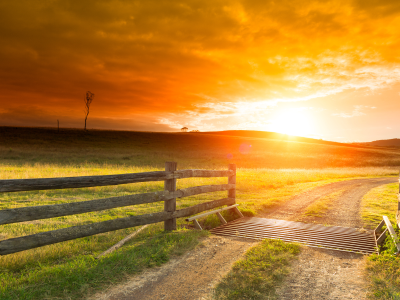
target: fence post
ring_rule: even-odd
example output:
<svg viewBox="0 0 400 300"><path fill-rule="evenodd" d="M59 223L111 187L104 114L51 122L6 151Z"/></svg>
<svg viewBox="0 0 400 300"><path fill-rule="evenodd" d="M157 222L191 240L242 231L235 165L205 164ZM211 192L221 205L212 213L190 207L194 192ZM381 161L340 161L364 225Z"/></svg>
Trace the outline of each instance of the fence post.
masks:
<svg viewBox="0 0 400 300"><path fill-rule="evenodd" d="M398 224L399 223L400 225L400 218L399 214L400 210L400 172L399 175L399 186L398 201L398 209L396 215L396 219Z"/></svg>
<svg viewBox="0 0 400 300"><path fill-rule="evenodd" d="M237 185L236 184L236 164L229 164L229 170L233 171L234 173L234 174L228 177L228 184L233 184ZM234 203L236 203L236 187L235 185L235 188L233 189L228 190L228 198L232 198L234 199Z"/></svg>
<svg viewBox="0 0 400 300"><path fill-rule="evenodd" d="M166 200L164 203L164 211L171 212L177 211L176 210L176 198L172 198L174 199ZM165 180L164 183L164 190L167 191L172 192L176 191L176 180L175 178L173 179ZM176 218L172 219L171 219L164 221L164 230L167 231L176 230ZM168 172L172 172L177 170L177 163L175 162L166 162L165 165L165 171Z"/></svg>

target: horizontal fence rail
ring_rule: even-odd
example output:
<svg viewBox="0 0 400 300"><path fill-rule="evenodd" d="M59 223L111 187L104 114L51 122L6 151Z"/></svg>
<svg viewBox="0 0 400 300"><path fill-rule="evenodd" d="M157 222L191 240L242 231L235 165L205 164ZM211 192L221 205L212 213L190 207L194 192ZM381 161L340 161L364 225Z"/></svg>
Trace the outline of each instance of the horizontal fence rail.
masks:
<svg viewBox="0 0 400 300"><path fill-rule="evenodd" d="M186 217L203 211L208 210L224 205L235 204L235 199L226 198L200 204L173 212L162 212L137 216L133 216L106 221L85 225L77 226L21 237L0 241L0 255L4 255L52 244L93 235L137 226L165 221L170 219Z"/></svg>
<svg viewBox="0 0 400 300"><path fill-rule="evenodd" d="M24 191L43 190L90 187L116 185L142 182L157 181L162 181L172 179L179 179L195 177L225 177L233 175L233 172L229 170L179 170L181 171L170 172L162 171L136 173L112 175L87 176L55 178L23 179L0 180L0 192L13 192Z"/></svg>
<svg viewBox="0 0 400 300"><path fill-rule="evenodd" d="M55 178L29 179L0 180L0 192L10 192L89 187L112 185L152 181L164 181L164 191L123 196L62 204L34 206L0 210L0 225L51 218L104 210L121 207L164 201L164 211L156 213L134 216L55 230L0 241L0 255L5 255L52 244L107 232L148 224L163 222L165 230L176 230L176 219L190 216L208 210L222 206L235 204L236 174L236 167L233 163L229 165L229 170L176 170L176 163L166 162L166 171L147 172L130 174ZM203 203L176 211L176 198L180 198L218 191L228 191L228 197L226 198ZM228 184L198 186L176 190L176 180L191 177L228 177Z"/></svg>
<svg viewBox="0 0 400 300"><path fill-rule="evenodd" d="M131 195L94 200L62 204L35 206L26 207L11 209L5 209L0 211L0 225L20 222L37 220L56 217L71 215L104 210L120 207L164 201L172 199L186 197L210 192L225 191L234 188L235 186L231 184L224 184L222 185L214 185L200 186L183 189L172 192L164 191Z"/></svg>

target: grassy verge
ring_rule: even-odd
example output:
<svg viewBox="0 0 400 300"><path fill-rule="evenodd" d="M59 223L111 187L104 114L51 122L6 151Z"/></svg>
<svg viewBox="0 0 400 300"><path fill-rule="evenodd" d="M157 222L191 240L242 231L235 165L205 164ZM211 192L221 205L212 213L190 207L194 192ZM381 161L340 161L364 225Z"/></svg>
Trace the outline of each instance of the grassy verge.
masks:
<svg viewBox="0 0 400 300"><path fill-rule="evenodd" d="M364 196L362 200L361 210L361 214L365 229L366 228L373 229L381 222L383 215L387 215L392 224L396 224L396 219L395 215L397 210L397 204L398 183L392 183L394 184L383 185L373 189Z"/></svg>
<svg viewBox="0 0 400 300"><path fill-rule="evenodd" d="M130 275L140 272L145 268L160 265L168 261L171 256L180 255L196 246L200 236L208 235L206 231L191 231L182 229L172 233L163 233L161 226L153 226L150 230L136 238L120 250L98 260L94 256L83 253L68 257L60 257L58 261L50 263L43 261L32 262L18 270L11 268L0 268L0 300L61 298L72 299L81 299L85 296L92 293L101 288L118 282Z"/></svg>
<svg viewBox="0 0 400 300"><path fill-rule="evenodd" d="M369 297L372 299L400 299L400 258L393 255L397 250L391 238L388 237L384 245L380 255L372 255L368 257L366 267L369 284ZM363 221L365 227L372 228L376 227L382 219L382 215L386 215L396 228L395 212L397 211L397 201L398 183L381 186L375 188L365 195L362 202L362 208L361 212Z"/></svg>
<svg viewBox="0 0 400 300"><path fill-rule="evenodd" d="M283 279L289 272L289 264L300 251L300 246L292 243L285 243L279 240L263 240L261 243L248 250L243 259L235 263L232 269L222 280L217 286L215 290L215 299L221 300L226 299L232 300L239 299L276 299L275 289Z"/></svg>
<svg viewBox="0 0 400 300"><path fill-rule="evenodd" d="M330 209L334 200L341 196L345 191L346 190L340 190L342 191L335 192L328 195L319 199L307 207L306 211L303 213L307 216L312 217L323 217L326 212Z"/></svg>
<svg viewBox="0 0 400 300"><path fill-rule="evenodd" d="M384 252L379 255L371 255L368 259L366 267L367 272L370 285L369 294L369 299L400 299L400 258L393 256L394 251L393 247L389 246L387 251Z"/></svg>

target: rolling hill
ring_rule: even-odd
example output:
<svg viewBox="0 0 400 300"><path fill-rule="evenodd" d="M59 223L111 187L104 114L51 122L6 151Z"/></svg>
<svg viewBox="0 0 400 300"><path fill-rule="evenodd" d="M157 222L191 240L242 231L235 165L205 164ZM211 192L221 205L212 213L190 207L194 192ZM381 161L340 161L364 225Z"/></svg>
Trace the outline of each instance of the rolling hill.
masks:
<svg viewBox="0 0 400 300"><path fill-rule="evenodd" d="M350 144L323 140L322 139L306 138L307 137L294 136L280 133L263 131L247 130L229 130L227 131L202 132L199 134L208 134L217 135L232 136L243 137L256 138L260 138L276 140L281 140L285 141L298 142L313 143L333 145L342 146L355 146Z"/></svg>
<svg viewBox="0 0 400 300"><path fill-rule="evenodd" d="M366 143L361 143L359 144L363 145L378 147L400 147L400 139L394 138L396 139L380 140L375 141Z"/></svg>
<svg viewBox="0 0 400 300"><path fill-rule="evenodd" d="M352 145L298 137L292 137L275 133L251 131L236 131L197 133L182 133L146 132L100 130L62 129L58 133L56 128L0 127L0 163L6 164L26 164L45 163L57 165L86 164L86 163L141 166L156 166L161 169L166 161L177 161L181 168L202 168L206 165L224 169L228 163L236 163L239 168L310 168L400 166L400 149Z"/></svg>

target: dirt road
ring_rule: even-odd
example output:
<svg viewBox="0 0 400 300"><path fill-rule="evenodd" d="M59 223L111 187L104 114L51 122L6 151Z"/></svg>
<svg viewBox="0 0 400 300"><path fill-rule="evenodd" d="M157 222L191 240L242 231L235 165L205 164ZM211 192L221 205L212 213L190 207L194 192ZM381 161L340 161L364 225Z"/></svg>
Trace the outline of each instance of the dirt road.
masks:
<svg viewBox="0 0 400 300"><path fill-rule="evenodd" d="M151 269L141 275L132 277L127 283L114 287L106 292L95 295L89 299L119 300L138 299L144 300L153 299L212 299L213 286L230 270L232 264L242 256L245 251L256 243L249 240L212 236L203 241L201 246L179 258L174 260L159 268ZM277 290L279 299L365 299L365 284L363 278L364 257L361 255L336 251L317 249L304 247L290 274L282 287ZM359 211L362 196L371 189L380 185L396 182L398 178L376 178L374 179L359 179L339 182L316 188L296 196L285 204L259 216L262 217L289 220L301 220L305 222L315 222L332 225L361 228L362 224ZM306 218L304 213L308 206L320 198L340 190L344 191L324 218Z"/></svg>
<svg viewBox="0 0 400 300"><path fill-rule="evenodd" d="M304 247L297 260L293 265L293 269L281 288L277 292L280 299L294 300L299 299L355 299L359 300L366 299L366 284L364 280L364 271L365 257L359 254ZM323 224L338 226L361 228L362 224L360 213L360 206L362 198L370 189L385 184L397 182L398 178L378 178L376 179L366 179L352 180L334 183L326 186L319 187L295 197L285 205L284 209L279 209L263 215L268 218L291 220L300 220L307 223L313 222ZM309 205L320 198L340 190L344 192L334 202L324 218L307 217L303 214Z"/></svg>

